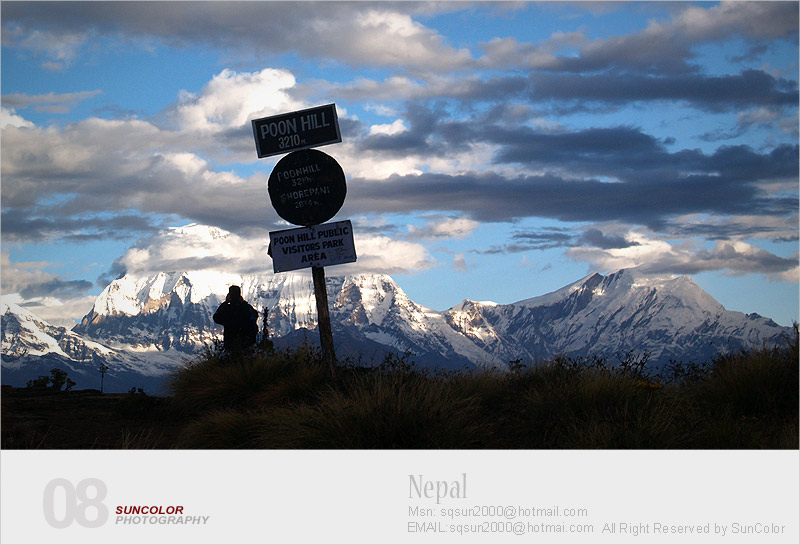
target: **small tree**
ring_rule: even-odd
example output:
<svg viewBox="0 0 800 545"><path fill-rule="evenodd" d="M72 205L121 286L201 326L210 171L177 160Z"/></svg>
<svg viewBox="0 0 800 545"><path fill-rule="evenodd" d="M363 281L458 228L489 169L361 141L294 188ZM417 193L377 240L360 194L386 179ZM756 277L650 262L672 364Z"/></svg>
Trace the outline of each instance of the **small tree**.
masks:
<svg viewBox="0 0 800 545"><path fill-rule="evenodd" d="M257 349L261 352L272 352L274 348L273 342L269 339L268 322L268 314L269 308L265 305L263 311L264 315L263 319L261 337L260 341L257 346Z"/></svg>
<svg viewBox="0 0 800 545"><path fill-rule="evenodd" d="M67 372L61 369L55 368L51 370L51 388L57 391L61 391L62 387L66 384L67 380ZM71 386L67 388L68 390Z"/></svg>
<svg viewBox="0 0 800 545"><path fill-rule="evenodd" d="M56 391L61 391L63 386L64 391L68 391L77 384L74 381L67 377L67 372L58 368L52 368L49 376L43 375L35 379L28 381L27 386L29 388L49 388Z"/></svg>
<svg viewBox="0 0 800 545"><path fill-rule="evenodd" d="M102 394L104 390L104 378L106 371L110 369L109 368L104 362L100 362L99 370L101 375L101 384L100 393Z"/></svg>
<svg viewBox="0 0 800 545"><path fill-rule="evenodd" d="M50 381L50 377L46 375L42 375L35 379L32 379L27 382L26 387L36 389L42 389L47 388L48 384Z"/></svg>

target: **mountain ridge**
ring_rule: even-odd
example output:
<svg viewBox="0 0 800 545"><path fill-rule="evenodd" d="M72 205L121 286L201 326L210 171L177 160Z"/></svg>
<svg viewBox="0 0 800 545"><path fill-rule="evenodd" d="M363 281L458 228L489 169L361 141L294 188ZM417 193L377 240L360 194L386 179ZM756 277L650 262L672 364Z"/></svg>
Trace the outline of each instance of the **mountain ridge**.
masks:
<svg viewBox="0 0 800 545"><path fill-rule="evenodd" d="M721 351L733 351L765 343L777 343L791 330L760 316L727 310L686 276L648 275L630 269L604 275L594 273L553 292L507 304L467 299L441 312L414 303L388 274L361 274L327 277L328 297L338 356L358 359L364 353L380 360L387 354L405 354L422 366L505 368L508 362L516 360L539 362L560 355L578 357L594 354L612 361L631 351L647 355L653 365L660 366L671 360L704 362ZM106 360L113 371L156 378L181 365L222 335L211 317L232 283L241 286L244 298L261 312L266 308L270 335L280 347L306 340L316 344L316 310L312 278L307 274L295 273L267 276L184 271L124 276L110 283L97 298L92 308L71 331L57 331L62 338L97 349L89 360L77 358L72 366L77 370ZM25 309L3 306L3 371L8 371L7 358L17 367L37 358L73 357L51 343L50 351L37 350L29 334L27 348L6 335L7 323L39 324L45 334L50 326L42 320L14 317Z"/></svg>

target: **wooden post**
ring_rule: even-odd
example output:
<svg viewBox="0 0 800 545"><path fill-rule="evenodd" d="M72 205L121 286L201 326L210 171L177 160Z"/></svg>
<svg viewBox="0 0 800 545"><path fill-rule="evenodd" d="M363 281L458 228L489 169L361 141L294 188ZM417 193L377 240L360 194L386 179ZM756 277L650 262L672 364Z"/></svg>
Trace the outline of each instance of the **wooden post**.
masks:
<svg viewBox="0 0 800 545"><path fill-rule="evenodd" d="M320 340L323 356L329 364L331 375L333 376L335 372L334 368L336 360L334 348L328 303L324 271L324 267L319 267L313 266L312 271L315 293L316 304L318 313L318 323Z"/></svg>

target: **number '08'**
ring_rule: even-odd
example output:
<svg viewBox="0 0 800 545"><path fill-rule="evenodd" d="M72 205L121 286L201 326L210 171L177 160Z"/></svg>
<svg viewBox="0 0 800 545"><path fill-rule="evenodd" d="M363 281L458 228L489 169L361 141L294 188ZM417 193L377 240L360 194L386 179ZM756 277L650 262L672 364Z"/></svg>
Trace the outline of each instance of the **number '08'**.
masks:
<svg viewBox="0 0 800 545"><path fill-rule="evenodd" d="M67 528L75 522L84 527L95 528L103 525L108 520L108 510L102 502L107 494L107 487L103 481L93 478L81 480L75 487L68 479L59 478L51 481L45 487L43 497L43 510L45 519L50 526L59 529ZM63 517L59 518L56 512L56 497L59 490L64 492L58 496L63 496L64 504L64 510L59 510L59 514L63 513ZM90 510L93 506L96 512L95 518L89 518ZM91 488L95 492L91 495L88 493Z"/></svg>

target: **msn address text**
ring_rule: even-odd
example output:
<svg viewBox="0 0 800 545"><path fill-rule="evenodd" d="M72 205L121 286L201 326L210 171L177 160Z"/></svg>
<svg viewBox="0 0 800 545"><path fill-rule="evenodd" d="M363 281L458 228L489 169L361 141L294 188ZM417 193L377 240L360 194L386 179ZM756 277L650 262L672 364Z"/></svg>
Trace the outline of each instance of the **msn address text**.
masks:
<svg viewBox="0 0 800 545"><path fill-rule="evenodd" d="M588 509L559 506L543 507L530 507L515 505L475 505L461 508L430 508L415 506L409 506L408 515L412 517L441 517L450 519L479 517L486 518L498 517L510 520L518 518L557 517L589 517Z"/></svg>

